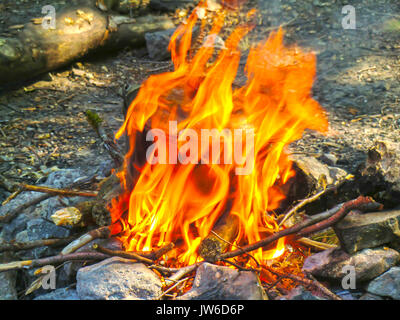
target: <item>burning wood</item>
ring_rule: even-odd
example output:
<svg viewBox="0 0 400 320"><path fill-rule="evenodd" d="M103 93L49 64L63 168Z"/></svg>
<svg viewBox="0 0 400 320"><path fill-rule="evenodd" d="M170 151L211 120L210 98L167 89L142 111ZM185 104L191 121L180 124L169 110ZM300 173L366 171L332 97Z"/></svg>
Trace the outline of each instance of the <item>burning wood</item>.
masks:
<svg viewBox="0 0 400 320"><path fill-rule="evenodd" d="M309 129L326 134L328 127L327 114L311 95L316 68L316 54L283 43L284 31L279 29L249 51L245 68L248 81L235 82L242 62L240 43L254 27L254 10L226 37L223 31L225 20L241 1L221 1L220 5L210 1L202 0L184 23L173 34L169 45L173 66L172 71L151 76L142 85L127 91L131 99L124 110L125 119L115 138L127 137L128 149L124 158L114 141L100 126L101 119L93 112L86 112L87 117L118 170L95 186L99 191L80 191L75 183L63 188L12 183L0 174L0 184L12 193L5 202L11 202L21 193L27 191L42 192L43 196L15 207L0 218L0 223L10 223L23 209L54 196L66 197L85 196L93 200L70 204L59 198L65 208L49 209L54 225L43 219L47 227L69 226L74 237L63 227L60 236L45 229L38 241L32 227L42 228L37 221L16 235L17 242L0 243L0 252L15 252L22 261L0 263L0 273L52 265L63 268L68 278L76 279L78 296L82 299L90 297L114 297L115 291L130 289L119 297L143 298L136 295L134 288L153 285L149 298L164 299L234 298L266 299L265 294L275 290L280 295L289 293L289 289L299 285L319 298L341 300L338 295L316 279L325 275L338 281L344 273L336 268L351 263L363 274L358 280L374 279L398 263L400 254L395 250L377 246L399 246L398 225L391 223L400 218L399 211L367 212L381 210L384 206L374 200L381 199L390 206L395 206L399 183L396 152L390 152L385 144L379 142L369 153L367 163L358 170L358 176L349 175L343 170L323 165L313 157L288 156L287 147ZM102 13L96 9L92 26L92 18L83 12L78 13L86 27L103 29L104 12L120 8L121 1L97 1ZM133 22L109 16L106 32L116 32L89 46L113 44L120 34L122 43L128 43L122 30ZM60 253L52 252L33 259L25 251L42 247L66 246ZM337 241L334 245L306 238L329 228ZM311 211L308 206L330 194L335 204L316 205ZM25 292L29 294L40 287L43 277L39 276ZM355 189L350 194L340 194L343 185ZM57 58L49 67L54 67L65 63ZM369 188L373 179L378 180L378 188ZM365 263L368 258L378 260L382 257L383 262ZM21 67L36 71L36 66L30 64ZM147 8L148 2L139 1L139 7ZM310 257L312 250L321 251L318 256ZM93 265L83 269L83 265L99 262ZM31 32L32 25L22 34ZM321 266L330 266L321 271ZM400 270L389 270L395 274Z"/></svg>
<svg viewBox="0 0 400 320"><path fill-rule="evenodd" d="M117 134L117 139L126 133L129 139L130 149L125 158L124 171L119 174L125 193L113 202L111 209L113 223L119 221L123 227L121 239L128 251L142 251L161 246L166 242L184 241L176 250L176 262L180 264L192 264L198 260L198 251L205 259L212 260L230 247L230 243L252 243L259 240L267 233L273 233L279 230L275 218L265 213L276 208L284 197L280 188L293 174L290 162L284 152L285 146L299 137L306 128L323 131L327 128L326 118L320 105L311 98L310 91L315 73L315 56L311 53L303 53L299 48L287 48L282 44L283 30L271 35L269 39L251 50L247 61L248 83L233 91L232 86L237 72L240 55L237 44L253 27L251 22L238 27L224 43L218 52L213 38L222 29L223 17L216 15L208 37L191 59L187 55L191 48L192 31L197 22L203 19L207 4L202 0L185 25L180 26L171 39L170 48L175 71L153 76L144 83L128 110L125 122ZM137 136L152 138L156 142L144 151L148 157L135 169L139 172L132 183L130 169L134 162L137 166L136 148L144 148ZM283 242L279 241L277 248L263 253L262 249L255 254L260 261L283 253ZM203 129L219 134L220 140L204 140ZM236 130L246 130L246 139L238 147ZM242 162L237 161L236 150L241 152ZM215 152L210 149L223 144L223 148ZM248 131L255 138L253 146ZM254 12L248 14L250 20Z"/></svg>

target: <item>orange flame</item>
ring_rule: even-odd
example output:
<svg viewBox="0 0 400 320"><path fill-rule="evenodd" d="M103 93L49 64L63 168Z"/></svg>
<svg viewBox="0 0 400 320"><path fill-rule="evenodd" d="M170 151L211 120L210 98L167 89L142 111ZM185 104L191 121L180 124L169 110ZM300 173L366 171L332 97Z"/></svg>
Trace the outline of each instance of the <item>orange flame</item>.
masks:
<svg viewBox="0 0 400 320"><path fill-rule="evenodd" d="M116 139L126 133L129 138L130 149L126 156L124 171L119 174L126 193L121 197L114 200L110 209L113 222L120 222L123 230L121 238L127 250L144 251L159 247L167 243L183 240L183 244L176 250L176 258L180 264L190 264L198 260L197 251L201 241L209 234L218 218L229 208L229 212L239 218L240 226L235 243L254 243L267 234L278 231L277 223L268 212L277 208L284 195L280 189L294 173L284 150L287 145L301 137L306 128L326 132L328 125L327 119L320 105L312 99L310 94L316 70L316 59L314 53L306 53L295 47L286 47L283 43L284 32L280 29L266 40L250 50L245 70L249 79L243 87L232 89L240 61L239 41L253 28L248 24L237 27L217 52L214 44L224 23L224 13L218 14L203 46L189 59L193 29L201 16L200 11L206 8L206 2L201 2L185 23L180 26L173 35L169 47L174 65L174 71L151 76L143 84L136 98L129 108L125 122L117 133ZM201 129L215 129L222 134L224 129L249 128L254 130L254 149L249 150L242 146L245 157L254 152L252 173L245 175L234 175L235 169L244 165L232 163L145 164L137 168L140 173L132 188L128 186L128 169L133 160L137 134L149 128L158 128L168 132L166 159L175 159L187 141L176 140L168 127L169 121L178 120L176 131L200 133ZM286 250L283 238L272 251L260 249L254 254L257 259L274 259ZM232 138L226 137L219 158L232 146ZM197 161L210 150L210 143L198 150Z"/></svg>

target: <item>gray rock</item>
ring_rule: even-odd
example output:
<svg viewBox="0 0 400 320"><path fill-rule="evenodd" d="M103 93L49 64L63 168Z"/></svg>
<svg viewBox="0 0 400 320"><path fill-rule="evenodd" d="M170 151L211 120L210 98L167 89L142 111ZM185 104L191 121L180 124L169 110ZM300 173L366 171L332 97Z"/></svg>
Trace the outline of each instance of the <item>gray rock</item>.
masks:
<svg viewBox="0 0 400 320"><path fill-rule="evenodd" d="M53 291L49 293L41 295L33 299L34 300L80 300L77 294L77 291L73 289L65 288L61 288Z"/></svg>
<svg viewBox="0 0 400 320"><path fill-rule="evenodd" d="M63 169L50 173L44 185L51 187L58 188L63 188L72 183L76 180L82 177L82 172L78 169Z"/></svg>
<svg viewBox="0 0 400 320"><path fill-rule="evenodd" d="M156 299L161 293L162 284L158 276L152 271L148 269L145 265L137 263L132 263L131 261L117 257L113 257L91 266L80 269L77 274L77 292L80 299L85 300L119 300Z"/></svg>
<svg viewBox="0 0 400 320"><path fill-rule="evenodd" d="M290 291L287 295L281 297L277 300L326 300L324 297L316 295L316 294L311 292L311 291L306 290L303 286L298 286Z"/></svg>
<svg viewBox="0 0 400 320"><path fill-rule="evenodd" d="M261 286L258 278L255 273L247 271L238 271L238 270L226 267L214 265L209 263L202 263L197 270L192 289L182 296L177 299L180 300L206 300L210 299L225 300L262 300L267 299Z"/></svg>
<svg viewBox="0 0 400 320"><path fill-rule="evenodd" d="M394 267L389 270L372 281L368 284L367 291L370 293L381 296L385 297L389 297L400 301L400 267Z"/></svg>
<svg viewBox="0 0 400 320"><path fill-rule="evenodd" d="M27 229L21 232L16 235L16 241L21 242L27 242L44 239L59 238L64 238L68 237L72 233L69 229L62 227L57 226L53 223L48 221L40 218L30 220L27 224ZM39 247L31 250L17 252L20 259L42 258L41 257L52 255L59 251L59 249L50 247Z"/></svg>
<svg viewBox="0 0 400 320"><path fill-rule="evenodd" d="M16 283L17 272L15 271L9 271L5 272L0 272L0 300L17 300L17 296ZM10 262L8 261L13 260L9 257L6 258L5 255L0 255L0 262L3 263Z"/></svg>
<svg viewBox="0 0 400 320"><path fill-rule="evenodd" d="M156 60L166 60L170 58L170 53L167 49L170 41L171 36L172 36L176 29L172 28L173 29L164 30L145 34L146 45L148 52L150 58Z"/></svg>
<svg viewBox="0 0 400 320"><path fill-rule="evenodd" d="M21 214L9 223L4 225L3 229L2 229L0 237L4 239L6 241L10 241L14 239L18 233L22 231L26 228L28 220L29 220L27 216L25 214Z"/></svg>
<svg viewBox="0 0 400 320"><path fill-rule="evenodd" d="M43 219L40 218L31 220L27 223L28 240L31 241L43 239L58 238L67 238L70 234L70 230L63 227L57 226L53 223Z"/></svg>
<svg viewBox="0 0 400 320"><path fill-rule="evenodd" d="M376 212L371 213L352 215L346 217L333 228L339 239L342 247L350 254L365 248L371 248L383 245L400 239L400 210L394 210L390 211Z"/></svg>
<svg viewBox="0 0 400 320"><path fill-rule="evenodd" d="M16 283L16 272L12 272L8 271L10 272L1 272L0 275L0 300L16 300L17 298Z"/></svg>
<svg viewBox="0 0 400 320"><path fill-rule="evenodd" d="M381 297L373 294L367 293L363 295L358 299L361 300L385 300Z"/></svg>
<svg viewBox="0 0 400 320"><path fill-rule="evenodd" d="M350 255L344 251L338 248L333 248L318 253L308 257L303 264L303 271L310 273L316 277L332 279L340 281L344 277L350 273L345 267L352 266L355 268L356 278L356 282L368 281L378 276L386 271L393 266L397 264L400 259L400 254L396 251L392 249L386 248L366 249L357 253L354 255Z"/></svg>

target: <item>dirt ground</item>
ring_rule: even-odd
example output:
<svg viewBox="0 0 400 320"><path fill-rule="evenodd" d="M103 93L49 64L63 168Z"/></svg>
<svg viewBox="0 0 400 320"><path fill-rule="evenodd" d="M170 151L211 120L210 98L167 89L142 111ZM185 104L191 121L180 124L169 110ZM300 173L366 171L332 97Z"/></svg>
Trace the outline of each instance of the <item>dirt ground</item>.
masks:
<svg viewBox="0 0 400 320"><path fill-rule="evenodd" d="M330 124L330 132L326 137L309 131L302 139L291 146L293 152L318 156L329 152L337 157L339 166L351 171L365 159L366 152L375 140L398 142L400 130L400 108L398 103L400 95L399 71L400 65L400 32L390 32L385 29L388 20L400 17L400 4L395 0L365 0L351 1L356 10L356 30L342 28L342 8L348 1L330 1L310 0L298 1L251 1L250 6L256 6L260 15L257 26L250 38L250 42L266 38L271 30L282 23L285 27L287 43L295 43L318 54L318 70L314 90L315 97L328 112ZM121 88L128 83L140 83L151 74L169 70L170 62L150 61L145 48L125 49L114 55L91 57L66 68L49 73L27 83L0 88L0 174L14 181L37 183L53 169L78 167L89 170L110 163L110 157L102 147L95 133L87 123L84 112L89 109L97 112L106 122L106 129L114 133L123 122ZM0 4L0 35L19 32L10 27L27 22L32 18L41 16L41 6L52 3L57 9L69 1L24 0L16 1L3 0ZM0 202L9 194L0 188Z"/></svg>

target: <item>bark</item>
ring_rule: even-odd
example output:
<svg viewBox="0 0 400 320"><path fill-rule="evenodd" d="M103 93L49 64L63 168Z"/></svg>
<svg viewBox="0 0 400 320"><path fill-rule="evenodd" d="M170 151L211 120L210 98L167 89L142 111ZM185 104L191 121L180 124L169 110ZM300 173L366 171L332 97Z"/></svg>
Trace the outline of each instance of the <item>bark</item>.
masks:
<svg viewBox="0 0 400 320"><path fill-rule="evenodd" d="M134 19L124 16L113 15L109 12L104 12L96 7L88 5L77 5L65 8L56 14L56 26L55 30L43 28L42 24L37 22L28 23L16 37L12 38L0 37L0 85L21 80L26 80L42 73L62 67L99 49L114 50L129 46L142 46L145 42L144 33L160 30L175 27L170 19L165 17L148 15Z"/></svg>

